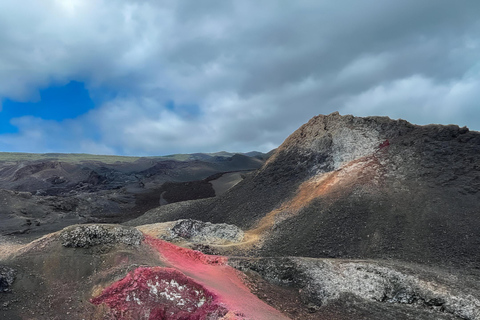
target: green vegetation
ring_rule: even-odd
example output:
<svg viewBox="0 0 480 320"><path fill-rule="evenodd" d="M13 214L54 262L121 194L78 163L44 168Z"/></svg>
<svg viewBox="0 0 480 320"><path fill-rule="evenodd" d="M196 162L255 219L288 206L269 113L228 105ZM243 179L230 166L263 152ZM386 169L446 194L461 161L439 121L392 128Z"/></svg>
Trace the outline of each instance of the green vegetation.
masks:
<svg viewBox="0 0 480 320"><path fill-rule="evenodd" d="M4 152L0 152L0 161L23 161L30 160L28 161L41 160L57 160L67 162L95 161L99 161L105 163L126 162L133 162L139 159L140 157L121 156L103 155L97 155L77 153L70 153L66 154L58 153L50 153L42 154L30 153Z"/></svg>
<svg viewBox="0 0 480 320"><path fill-rule="evenodd" d="M224 151L219 151L221 152L209 153L204 153L182 154L174 154L163 156L150 157L150 158L170 160L182 161L203 160L218 156L228 157L232 157L236 153L231 153Z"/></svg>
<svg viewBox="0 0 480 320"><path fill-rule="evenodd" d="M0 162L19 161L51 160L56 160L66 162L73 162L73 163L85 161L97 161L109 164L120 162L134 162L142 157L134 156L99 155L79 153L47 153L43 154L31 153L9 152L0 152ZM231 153L224 151L213 153L205 153L183 154L175 154L163 156L155 156L143 157L157 160L193 161L194 160L207 160L217 156L231 157L236 153ZM244 155L246 155L254 153L263 154L258 152L252 152Z"/></svg>

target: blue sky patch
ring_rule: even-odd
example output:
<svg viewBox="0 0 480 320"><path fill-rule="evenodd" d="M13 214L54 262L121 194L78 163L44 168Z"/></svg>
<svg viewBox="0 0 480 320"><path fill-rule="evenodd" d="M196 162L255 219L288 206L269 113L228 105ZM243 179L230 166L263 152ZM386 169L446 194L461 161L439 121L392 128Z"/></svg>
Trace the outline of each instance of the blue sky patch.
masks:
<svg viewBox="0 0 480 320"><path fill-rule="evenodd" d="M75 81L71 81L66 86L55 86L40 90L40 100L36 102L19 102L9 99L5 99L2 104L2 109L0 112L0 134L7 133L14 133L19 132L17 128L10 124L11 119L26 116L31 116L47 120L61 121L65 119L72 119L87 112L95 107L95 103L92 100L87 89L85 87L84 83Z"/></svg>

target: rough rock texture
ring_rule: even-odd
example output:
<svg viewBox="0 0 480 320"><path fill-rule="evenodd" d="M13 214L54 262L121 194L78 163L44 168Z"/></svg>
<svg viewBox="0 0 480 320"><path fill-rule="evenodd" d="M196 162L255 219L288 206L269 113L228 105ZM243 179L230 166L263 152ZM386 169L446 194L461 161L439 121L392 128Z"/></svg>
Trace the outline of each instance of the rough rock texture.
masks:
<svg viewBox="0 0 480 320"><path fill-rule="evenodd" d="M220 319L228 313L227 309L216 302L216 296L201 285L177 270L170 268L162 268L158 267L148 268L141 267L131 272L124 278L108 287L98 296L91 299L92 303L98 305L105 303L111 310L111 315L116 319L169 319L173 320L188 319Z"/></svg>
<svg viewBox="0 0 480 320"><path fill-rule="evenodd" d="M16 273L14 269L4 266L0 266L0 293L4 292L8 292L11 291L11 287L15 279L15 277Z"/></svg>
<svg viewBox="0 0 480 320"><path fill-rule="evenodd" d="M479 287L473 288L470 284L465 286L466 282L462 275L455 276L425 270L417 266L406 267L384 262L293 258L230 259L228 263L244 271L251 270L256 272L266 279L275 284L298 288L303 302L319 312L328 305L333 303L337 300L349 300L348 296L354 296L357 305L362 305L357 301L366 300L373 304L389 304L389 315L384 314L385 318L404 316L409 313L415 313L415 319L440 317L444 315L473 320L480 319L480 310Z"/></svg>
<svg viewBox="0 0 480 320"><path fill-rule="evenodd" d="M74 226L64 229L60 234L60 238L63 246L68 247L72 247L87 248L99 245L112 245L120 243L137 246L141 243L143 236L141 232L134 228L110 225L82 225L78 226Z"/></svg>
<svg viewBox="0 0 480 320"><path fill-rule="evenodd" d="M182 241L186 240L190 242L198 243L213 244L233 243L242 241L244 237L244 232L236 226L227 224L213 224L209 222L205 222L189 219L183 219L175 222L171 227L168 234L164 235L162 238L167 241Z"/></svg>

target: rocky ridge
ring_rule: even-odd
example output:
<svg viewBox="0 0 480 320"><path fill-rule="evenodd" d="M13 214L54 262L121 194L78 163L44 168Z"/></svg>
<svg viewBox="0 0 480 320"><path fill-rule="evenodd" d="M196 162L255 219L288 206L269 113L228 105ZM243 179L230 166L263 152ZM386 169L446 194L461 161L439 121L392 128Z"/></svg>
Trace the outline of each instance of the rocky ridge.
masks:
<svg viewBox="0 0 480 320"><path fill-rule="evenodd" d="M196 243L213 244L220 244L241 242L244 237L244 232L234 225L222 224L213 224L209 222L205 222L189 219L182 219L174 222L174 224L169 228L169 232L161 238L170 242L187 241Z"/></svg>
<svg viewBox="0 0 480 320"><path fill-rule="evenodd" d="M244 231L234 225L222 224L215 224L189 219L183 219L175 221L162 223L147 224L138 226L137 229L156 238L181 245L196 248L197 244L201 246L229 245L242 243L245 236Z"/></svg>
<svg viewBox="0 0 480 320"><path fill-rule="evenodd" d="M426 269L416 265L407 266L389 262L344 260L328 259L308 259L296 257L287 257L283 258L260 258L256 259L242 258L230 259L228 263L243 271L254 271L269 281L279 285L298 288L302 301L314 310L321 310L321 307L352 296L362 300L369 300L373 303L390 305L390 309L383 318L396 318L417 311L417 319L447 316L473 320L480 319L480 300L477 295L479 288L468 288L475 279L461 279L461 275L443 274L436 270ZM407 306L408 308L396 308L397 304Z"/></svg>
<svg viewBox="0 0 480 320"><path fill-rule="evenodd" d="M133 228L111 225L79 225L66 228L60 233L60 239L64 247L70 247L87 248L99 245L116 245L120 243L137 246L139 245L143 239L143 234L139 231Z"/></svg>

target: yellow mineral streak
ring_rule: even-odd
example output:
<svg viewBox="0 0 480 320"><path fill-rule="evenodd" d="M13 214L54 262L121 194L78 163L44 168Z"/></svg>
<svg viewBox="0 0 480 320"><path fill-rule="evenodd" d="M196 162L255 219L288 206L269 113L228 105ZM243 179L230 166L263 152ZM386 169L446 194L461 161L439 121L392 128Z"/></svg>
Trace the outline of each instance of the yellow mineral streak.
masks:
<svg viewBox="0 0 480 320"><path fill-rule="evenodd" d="M0 239L0 260L5 259L14 255L18 255L24 253L28 251L40 250L44 248L47 244L56 239L59 233L60 232L56 232L44 236L27 244L11 243L13 242L3 241L3 243Z"/></svg>
<svg viewBox="0 0 480 320"><path fill-rule="evenodd" d="M348 190L363 177L369 173L368 171L375 168L376 159L372 156L367 156L352 161L345 164L337 170L317 175L302 183L293 198L285 202L278 208L273 210L260 220L255 227L246 232L244 244L253 244L261 240L264 235L277 223L299 213L300 211L314 200L321 197L328 198L333 200L339 195Z"/></svg>
<svg viewBox="0 0 480 320"><path fill-rule="evenodd" d="M2 242L4 243L0 243L0 260L6 259L8 257L18 251L18 250L24 246L24 245L16 243L6 242Z"/></svg>
<svg viewBox="0 0 480 320"><path fill-rule="evenodd" d="M136 227L137 229L145 234L158 238L168 235L169 231L174 224L174 222L167 222L163 223L155 223L153 224L143 225Z"/></svg>

